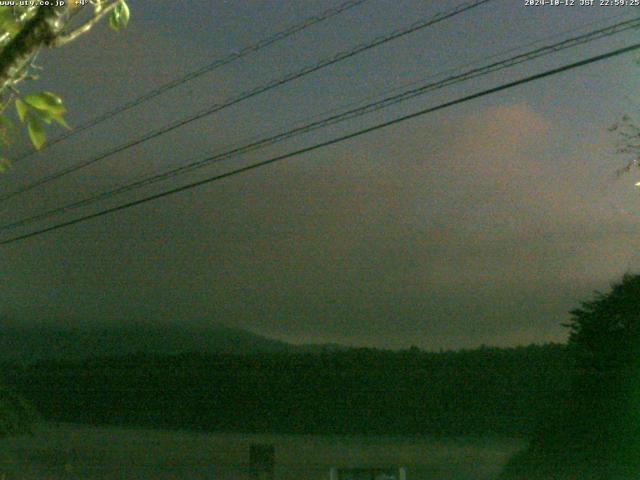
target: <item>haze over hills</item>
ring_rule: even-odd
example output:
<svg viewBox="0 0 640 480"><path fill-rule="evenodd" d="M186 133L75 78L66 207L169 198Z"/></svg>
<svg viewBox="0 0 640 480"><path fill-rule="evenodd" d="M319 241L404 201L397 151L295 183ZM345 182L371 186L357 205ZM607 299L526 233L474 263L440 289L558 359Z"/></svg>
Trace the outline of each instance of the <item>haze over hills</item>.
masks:
<svg viewBox="0 0 640 480"><path fill-rule="evenodd" d="M223 353L234 354L283 352L288 351L302 351L319 347L301 347L221 324L202 321L179 322L135 322L125 325L120 322L114 325L103 322L92 324L78 322L57 324L50 322L33 322L21 324L3 317L0 321L0 361L16 362L29 362L45 359L77 360L91 357L124 355L134 353L161 354L173 354L187 352L196 352L210 354Z"/></svg>
<svg viewBox="0 0 640 480"><path fill-rule="evenodd" d="M53 360L74 361L100 357L109 357L136 354L171 355L185 353L214 354L308 353L348 351L355 347L332 343L299 345L271 338L239 328L204 319L191 319L183 321L152 320L150 316L138 317L127 322L102 319L90 322L78 319L34 320L21 322L12 317L0 316L0 362L17 363L29 363L41 360Z"/></svg>

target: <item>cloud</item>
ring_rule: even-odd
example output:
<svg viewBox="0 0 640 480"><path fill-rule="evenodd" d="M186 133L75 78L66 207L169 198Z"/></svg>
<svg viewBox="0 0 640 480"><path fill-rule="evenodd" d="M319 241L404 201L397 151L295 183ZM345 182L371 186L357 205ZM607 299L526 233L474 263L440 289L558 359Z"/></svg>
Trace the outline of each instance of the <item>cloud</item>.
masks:
<svg viewBox="0 0 640 480"><path fill-rule="evenodd" d="M411 342L429 348L563 339L565 332L559 325L567 311L601 282L607 283L625 261L629 248L603 213L594 218L593 202L581 193L589 183L594 146L564 145L552 122L527 104L506 104L439 119L418 121L237 177L190 193L158 201L109 218L102 223L91 222L31 243L43 247L25 258L16 247L13 268L3 295L6 305L37 301L61 312L73 304L75 312L119 312L125 317L128 308L156 310L185 319L205 317L291 339L320 340L407 347ZM580 175L572 176L570 171L583 164ZM48 272L37 270L44 263Z"/></svg>

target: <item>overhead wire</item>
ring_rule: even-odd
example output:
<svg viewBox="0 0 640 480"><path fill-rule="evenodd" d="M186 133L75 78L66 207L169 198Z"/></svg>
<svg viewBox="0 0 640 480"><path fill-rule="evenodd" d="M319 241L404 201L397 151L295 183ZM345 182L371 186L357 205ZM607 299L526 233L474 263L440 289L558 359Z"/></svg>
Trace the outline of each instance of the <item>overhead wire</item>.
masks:
<svg viewBox="0 0 640 480"><path fill-rule="evenodd" d="M0 196L0 202L4 202L21 194L80 170L121 152L166 134L176 129L261 94L369 50L463 13L493 0L474 0L458 5L452 9L418 21L406 28L395 30L388 35L377 37L372 41L358 45L353 48L339 53L296 71L244 92L222 103L214 105L196 113L113 148L94 157L66 168L23 186L9 193Z"/></svg>
<svg viewBox="0 0 640 480"><path fill-rule="evenodd" d="M59 143L80 133L151 100L183 84L196 79L221 67L225 66L292 36L312 26L322 22L367 2L371 0L349 0L339 5L326 10L316 15L307 18L302 21L272 35L264 38L255 43L213 61L194 70L188 72L182 76L165 83L137 97L95 117L67 132L49 141L42 147L41 151ZM20 162L35 153L30 151L12 160L14 164Z"/></svg>
<svg viewBox="0 0 640 480"><path fill-rule="evenodd" d="M640 42L635 44L595 56L506 83L427 108L347 134L284 154L277 156L223 173L133 201L74 219L58 223L48 227L1 241L0 245L6 245L37 236L56 230L146 203L253 170L278 162L367 134L421 116L521 85L545 78L631 52L640 49Z"/></svg>
<svg viewBox="0 0 640 480"><path fill-rule="evenodd" d="M104 200L131 191L193 171L203 167L251 152L305 133L364 115L425 94L429 92L492 73L551 54L626 31L640 26L640 18L634 18L551 44L445 78L439 81L425 84L407 91L315 121L269 137L260 139L251 143L168 170L93 196L16 221L0 225L0 232L19 227Z"/></svg>

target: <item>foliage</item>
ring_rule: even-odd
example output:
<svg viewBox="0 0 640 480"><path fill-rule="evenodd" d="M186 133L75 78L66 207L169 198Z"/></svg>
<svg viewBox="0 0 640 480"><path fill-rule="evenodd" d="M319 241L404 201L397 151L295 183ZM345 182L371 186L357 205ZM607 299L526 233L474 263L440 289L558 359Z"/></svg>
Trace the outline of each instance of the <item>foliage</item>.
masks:
<svg viewBox="0 0 640 480"><path fill-rule="evenodd" d="M573 349L577 364L574 380L572 401L576 418L589 419L589 428L583 430L583 435L592 438L598 438L606 455L607 462L615 468L622 467L635 469L636 476L640 476L640 275L624 275L621 282L613 285L610 292L606 294L597 293L595 300L583 303L581 308L572 312L570 345Z"/></svg>
<svg viewBox="0 0 640 480"><path fill-rule="evenodd" d="M565 345L549 345L503 349L483 348L469 351L432 353L410 350L397 352L362 349L313 353L229 354L131 355L80 361L43 361L26 368L5 369L7 382L37 407L48 420L81 423L133 425L162 428L266 432L424 434L460 435L471 434L526 434L566 396L569 388Z"/></svg>
<svg viewBox="0 0 640 480"><path fill-rule="evenodd" d="M571 331L569 344L575 349L579 359L579 367L592 375L610 376L633 367L638 354L640 335L640 275L626 274L620 283L614 284L608 294L596 293L594 300L583 302L581 307L572 311L572 318L568 326Z"/></svg>
<svg viewBox="0 0 640 480"><path fill-rule="evenodd" d="M628 159L626 165L616 171L617 175L619 176L628 172L632 169L640 166L639 162L640 156L640 128L631 116L627 115L623 115L620 121L613 125L608 130L611 132L615 132L618 136L616 153L626 156Z"/></svg>
<svg viewBox="0 0 640 480"><path fill-rule="evenodd" d="M45 142L46 137L44 129L44 124L49 125L54 121L66 128L69 128L63 116L66 112L66 108L64 107L60 98L51 92L42 92L38 94L31 94L26 96L22 99L17 98L15 102L17 113L21 122L27 126L29 136L35 148L40 149Z"/></svg>
<svg viewBox="0 0 640 480"><path fill-rule="evenodd" d="M540 426L532 439L530 448L512 461L504 477L509 479L576 478L603 479L640 477L640 275L625 275L620 283L614 284L608 294L596 293L595 299L581 303L581 307L571 312L569 350L573 358L572 385L568 403Z"/></svg>
<svg viewBox="0 0 640 480"><path fill-rule="evenodd" d="M127 26L129 21L130 15L130 11L128 6L125 1L121 1L114 9L110 15L108 21L110 26L113 30L117 31Z"/></svg>
<svg viewBox="0 0 640 480"><path fill-rule="evenodd" d="M42 38L41 43L45 46L58 46L68 43L87 31L100 19L107 16L109 26L114 30L119 30L127 26L130 16L129 8L125 0L95 0L86 3L92 5L93 15L81 25L72 29L70 25L80 6L80 2L66 2L67 6L37 6L37 2L29 2L31 5L0 6L0 56L9 64L12 60L11 53L19 41L24 42L22 34L33 27L37 22L44 21L43 11L57 9L56 22L65 24L68 28L56 32L56 38ZM26 128L31 142L37 150L42 148L46 140L46 126L56 123L64 127L69 128L63 116L66 110L59 96L47 91L20 97L18 85L26 80L38 79L37 70L33 60L40 46L36 45L27 63L15 60L16 65L12 67L10 77L0 89L0 148L6 149L15 135L16 130L13 123L6 113L8 106L15 103L18 119ZM9 166L9 161L0 155L0 173Z"/></svg>

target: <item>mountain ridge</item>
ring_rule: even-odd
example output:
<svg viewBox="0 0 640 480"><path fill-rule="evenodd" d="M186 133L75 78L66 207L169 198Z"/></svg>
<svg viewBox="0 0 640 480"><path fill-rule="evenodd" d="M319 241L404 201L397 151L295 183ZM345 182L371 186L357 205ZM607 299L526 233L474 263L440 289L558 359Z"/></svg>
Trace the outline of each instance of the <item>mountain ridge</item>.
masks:
<svg viewBox="0 0 640 480"><path fill-rule="evenodd" d="M78 360L100 356L114 356L140 353L151 354L175 354L191 352L210 354L239 354L296 351L305 348L278 340L266 337L241 328L231 327L221 323L200 321L192 322L136 322L129 325L110 325L104 322L93 324L71 324L59 325L43 322L21 325L14 322L0 320L0 361L27 363L48 359Z"/></svg>

